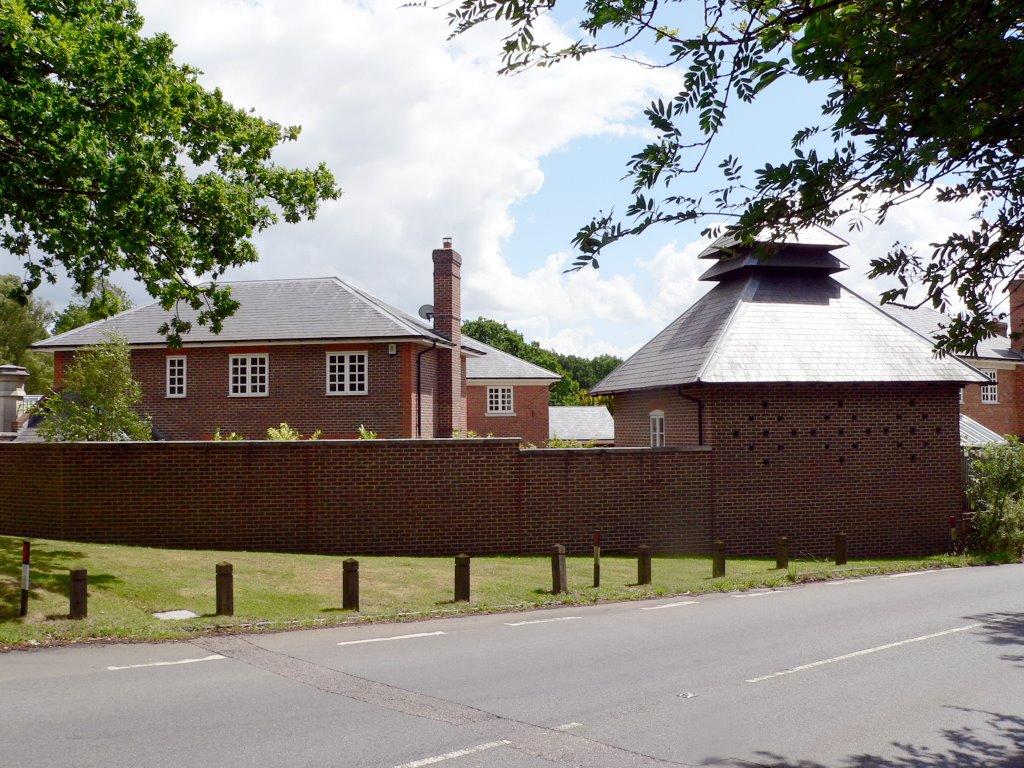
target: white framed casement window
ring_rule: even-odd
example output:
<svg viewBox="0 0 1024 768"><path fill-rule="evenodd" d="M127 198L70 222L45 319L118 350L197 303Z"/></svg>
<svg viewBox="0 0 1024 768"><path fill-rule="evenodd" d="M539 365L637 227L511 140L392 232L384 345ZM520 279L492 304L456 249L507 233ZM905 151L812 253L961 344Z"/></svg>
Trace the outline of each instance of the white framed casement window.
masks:
<svg viewBox="0 0 1024 768"><path fill-rule="evenodd" d="M980 369L982 373L986 375L992 383L988 384L982 385L981 390L981 402L984 404L995 404L999 402L998 397L998 371L994 369Z"/></svg>
<svg viewBox="0 0 1024 768"><path fill-rule="evenodd" d="M489 386L487 389L487 414L492 415L514 415L513 386Z"/></svg>
<svg viewBox="0 0 1024 768"><path fill-rule="evenodd" d="M650 420L650 443L651 447L663 447L665 444L665 421L664 412L660 410L656 410L651 412L649 416Z"/></svg>
<svg viewBox="0 0 1024 768"><path fill-rule="evenodd" d="M328 352L326 356L326 395L362 395L368 392L368 377L367 354L364 350L357 352Z"/></svg>
<svg viewBox="0 0 1024 768"><path fill-rule="evenodd" d="M245 354L243 355L230 355L229 360L229 396L238 397L252 397L267 396L269 392L269 367L268 354Z"/></svg>
<svg viewBox="0 0 1024 768"><path fill-rule="evenodd" d="M183 356L168 356L166 359L166 398L184 398L187 394L187 357Z"/></svg>

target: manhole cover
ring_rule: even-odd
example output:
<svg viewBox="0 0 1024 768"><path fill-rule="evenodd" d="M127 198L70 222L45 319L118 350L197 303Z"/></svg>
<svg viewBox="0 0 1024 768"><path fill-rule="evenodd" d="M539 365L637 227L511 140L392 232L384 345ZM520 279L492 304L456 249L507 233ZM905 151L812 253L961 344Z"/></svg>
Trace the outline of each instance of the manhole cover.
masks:
<svg viewBox="0 0 1024 768"><path fill-rule="evenodd" d="M156 612L152 614L155 617L162 620L172 620L196 618L199 615L189 610L179 609L181 610L175 610Z"/></svg>

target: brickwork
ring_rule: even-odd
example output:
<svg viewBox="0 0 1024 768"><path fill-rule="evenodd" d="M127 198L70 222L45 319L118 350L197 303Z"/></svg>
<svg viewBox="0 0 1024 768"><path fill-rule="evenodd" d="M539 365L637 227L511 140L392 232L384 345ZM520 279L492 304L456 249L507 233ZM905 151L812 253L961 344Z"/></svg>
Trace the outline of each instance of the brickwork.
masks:
<svg viewBox="0 0 1024 768"><path fill-rule="evenodd" d="M836 531L849 534L851 555L941 552L949 542L948 520L961 512L961 474L956 383L919 385L891 384L812 385L806 384L708 386L686 390L705 402L704 426L706 441L712 446L714 530L734 552L766 552L765 543L782 534L790 537L792 553L828 555ZM678 416L671 407L676 390L659 390L616 396L616 443L647 444L648 411L659 407L665 409L667 443L678 444L671 422ZM682 419L693 420L693 412L678 415Z"/></svg>
<svg viewBox="0 0 1024 768"><path fill-rule="evenodd" d="M435 402L434 437L450 437L454 431L466 432L465 378L464 363L461 352L461 256L451 248L450 241L446 241L444 248L432 250L434 268L434 330L451 341L454 348L437 348L437 384Z"/></svg>
<svg viewBox="0 0 1024 768"><path fill-rule="evenodd" d="M410 353L388 355L388 344L366 344L358 345L310 345L247 347L188 348L181 350L132 350L132 370L144 390L143 410L152 416L154 426L172 440L207 439L218 426L222 433L235 432L252 439L264 438L268 427L285 422L305 435L318 430L331 437L356 437L360 424L384 437L400 438L412 436L414 394L411 389ZM329 351L367 351L367 394L326 395L326 356ZM244 352L259 352L268 355L269 393L264 397L233 397L229 395L229 356ZM187 398L166 398L166 356L183 354L187 359Z"/></svg>
<svg viewBox="0 0 1024 768"><path fill-rule="evenodd" d="M529 444L540 447L546 445L548 437L549 415L549 385L513 385L513 415L487 414L487 385L470 384L467 388L467 427L481 436L508 437L516 437Z"/></svg>
<svg viewBox="0 0 1024 768"><path fill-rule="evenodd" d="M650 425L650 414L654 411L663 411L665 422L665 441L668 446L698 445L698 405L691 400L682 397L676 389L661 389L647 392L628 392L615 395L615 444L619 447L647 447L651 446ZM692 392L691 397L700 397L700 392Z"/></svg>
<svg viewBox="0 0 1024 768"><path fill-rule="evenodd" d="M0 534L168 547L316 552L328 554L429 555L516 553L544 553L557 541L579 555L589 551L593 529L603 530L606 550L631 550L644 543L661 549L688 549L708 538L710 453L705 450L624 451L620 450L520 451L510 440L124 443L116 444L0 444L0 462L12 469L0 475Z"/></svg>
<svg viewBox="0 0 1024 768"><path fill-rule="evenodd" d="M1011 434L1020 434L1020 411L1024 409L1024 403L1019 403L1017 393L1022 372L1017 369L997 369L998 393L998 403L981 402L982 385L971 384L964 387L961 412L965 415L1000 435ZM982 360L971 360L970 363L980 369L991 368Z"/></svg>

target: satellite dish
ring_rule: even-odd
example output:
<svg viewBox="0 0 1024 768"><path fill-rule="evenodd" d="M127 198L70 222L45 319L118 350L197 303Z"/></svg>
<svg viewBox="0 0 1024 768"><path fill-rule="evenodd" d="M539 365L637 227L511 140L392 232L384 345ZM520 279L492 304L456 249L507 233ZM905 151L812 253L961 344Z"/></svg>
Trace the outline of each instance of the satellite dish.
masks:
<svg viewBox="0 0 1024 768"><path fill-rule="evenodd" d="M421 318L429 321L433 319L434 315L434 306L431 304L424 304L418 309L418 314Z"/></svg>

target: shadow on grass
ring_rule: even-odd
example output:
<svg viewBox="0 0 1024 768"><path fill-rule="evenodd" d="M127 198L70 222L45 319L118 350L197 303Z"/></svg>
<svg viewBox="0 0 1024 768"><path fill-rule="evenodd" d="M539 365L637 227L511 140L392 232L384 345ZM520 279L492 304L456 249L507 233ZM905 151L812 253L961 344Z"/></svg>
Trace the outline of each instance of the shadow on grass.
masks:
<svg viewBox="0 0 1024 768"><path fill-rule="evenodd" d="M759 751L754 762L739 760L706 761L715 765L736 767L756 765L762 768L1005 768L1024 766L1024 720L1021 716L981 710L950 706L946 709L962 712L965 718L981 721L940 732L945 744L939 748L892 741L897 754L888 756L867 753L847 756L841 760L827 765L810 759L797 759L766 751Z"/></svg>
<svg viewBox="0 0 1024 768"><path fill-rule="evenodd" d="M31 585L33 590L38 589L68 597L70 593L70 579L69 572L72 566L80 565L85 556L83 552L74 550L48 549L42 546L33 546L31 553ZM2 539L0 543L0 620L18 618L20 611L22 546L21 541ZM88 577L89 587L102 589L122 581L112 574L90 573ZM30 601L35 597L30 593Z"/></svg>

